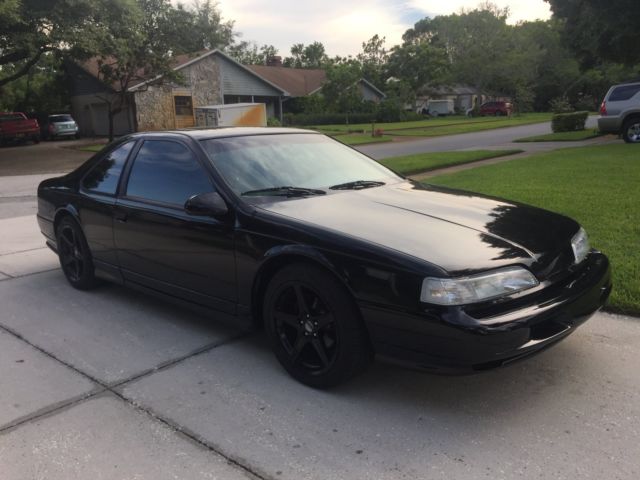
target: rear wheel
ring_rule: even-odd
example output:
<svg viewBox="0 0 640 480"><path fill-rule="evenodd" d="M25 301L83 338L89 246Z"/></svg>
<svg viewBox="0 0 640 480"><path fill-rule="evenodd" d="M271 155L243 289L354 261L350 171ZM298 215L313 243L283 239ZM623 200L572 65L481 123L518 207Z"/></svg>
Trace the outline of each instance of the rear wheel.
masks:
<svg viewBox="0 0 640 480"><path fill-rule="evenodd" d="M626 143L640 143L640 117L635 117L625 121L623 126L622 135L623 138Z"/></svg>
<svg viewBox="0 0 640 480"><path fill-rule="evenodd" d="M65 217L60 222L56 230L56 236L58 253L61 266L67 280L73 287L82 290L87 290L96 286L98 282L95 276L92 258L88 245L79 225L74 220L69 217Z"/></svg>
<svg viewBox="0 0 640 480"><path fill-rule="evenodd" d="M320 268L305 264L294 264L281 269L269 283L264 300L264 313L267 330L275 355L289 374L302 383L317 388L327 388L338 384L363 371L371 361L372 355L367 336L352 298L331 274Z"/></svg>

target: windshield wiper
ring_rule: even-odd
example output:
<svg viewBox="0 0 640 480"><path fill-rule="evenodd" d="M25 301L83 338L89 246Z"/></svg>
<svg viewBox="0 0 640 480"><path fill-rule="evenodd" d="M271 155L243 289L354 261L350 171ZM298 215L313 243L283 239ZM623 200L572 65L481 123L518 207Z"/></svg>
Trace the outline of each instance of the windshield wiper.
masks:
<svg viewBox="0 0 640 480"><path fill-rule="evenodd" d="M354 181L336 185L330 187L330 189L335 190L356 190L368 188L381 186L385 185L385 182L379 181L358 180Z"/></svg>
<svg viewBox="0 0 640 480"><path fill-rule="evenodd" d="M274 187L252 190L244 192L240 195L245 196L255 195L280 196L285 196L289 197L315 195L323 195L327 193L324 190L308 188L288 186L282 186L278 187Z"/></svg>

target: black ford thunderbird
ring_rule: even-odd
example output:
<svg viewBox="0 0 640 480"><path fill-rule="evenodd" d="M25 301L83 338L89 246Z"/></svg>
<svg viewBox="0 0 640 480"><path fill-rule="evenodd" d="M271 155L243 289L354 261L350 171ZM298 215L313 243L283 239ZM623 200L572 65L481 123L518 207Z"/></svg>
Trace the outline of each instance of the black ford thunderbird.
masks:
<svg viewBox="0 0 640 480"><path fill-rule="evenodd" d="M567 336L604 304L612 288L607 256L590 248L586 233L575 221L557 214L505 200L415 183L398 175L356 151L322 135L303 130L238 128L135 134L117 140L69 175L42 182L38 190L38 222L49 246L58 253L63 272L72 287L88 289L105 279L215 312L212 316L227 316L264 325L278 359L293 377L316 388L334 385L362 371L376 354L421 367L447 372L475 371L503 365L544 349Z"/></svg>

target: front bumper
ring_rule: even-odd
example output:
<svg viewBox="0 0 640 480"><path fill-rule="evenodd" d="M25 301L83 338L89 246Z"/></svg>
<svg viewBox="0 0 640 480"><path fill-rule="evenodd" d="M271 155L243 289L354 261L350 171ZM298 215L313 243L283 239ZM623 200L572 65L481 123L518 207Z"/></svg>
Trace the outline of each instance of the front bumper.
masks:
<svg viewBox="0 0 640 480"><path fill-rule="evenodd" d="M56 137L73 136L77 135L78 131L77 127L74 129L55 130L51 132L51 135Z"/></svg>
<svg viewBox="0 0 640 480"><path fill-rule="evenodd" d="M565 338L604 305L611 291L611 273L607 257L597 252L592 252L581 269L561 285L553 285L533 297L530 303L511 309L506 308L500 313L482 317L464 307L451 307L417 313L402 312L371 305L360 305L375 349L379 355L418 367L453 373L461 373L482 370L503 365L538 352Z"/></svg>

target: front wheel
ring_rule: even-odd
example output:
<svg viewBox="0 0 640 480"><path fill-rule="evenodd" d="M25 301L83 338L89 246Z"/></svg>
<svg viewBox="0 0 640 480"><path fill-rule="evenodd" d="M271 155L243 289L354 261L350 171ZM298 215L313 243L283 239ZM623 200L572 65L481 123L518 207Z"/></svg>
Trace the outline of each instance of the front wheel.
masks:
<svg viewBox="0 0 640 480"><path fill-rule="evenodd" d="M372 352L355 304L349 293L332 275L321 268L305 264L293 264L278 271L269 284L264 298L264 314L266 327L275 355L290 375L300 382L315 388L327 388L338 384L365 370L372 358Z"/></svg>
<svg viewBox="0 0 640 480"><path fill-rule="evenodd" d="M640 117L636 117L628 120L624 123L622 133L623 140L627 143L640 143Z"/></svg>
<svg viewBox="0 0 640 480"><path fill-rule="evenodd" d="M98 282L95 276L92 258L88 245L80 227L74 220L69 217L65 217L60 222L56 230L56 236L58 253L61 267L69 283L75 288L81 290L87 290L96 286Z"/></svg>

